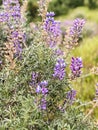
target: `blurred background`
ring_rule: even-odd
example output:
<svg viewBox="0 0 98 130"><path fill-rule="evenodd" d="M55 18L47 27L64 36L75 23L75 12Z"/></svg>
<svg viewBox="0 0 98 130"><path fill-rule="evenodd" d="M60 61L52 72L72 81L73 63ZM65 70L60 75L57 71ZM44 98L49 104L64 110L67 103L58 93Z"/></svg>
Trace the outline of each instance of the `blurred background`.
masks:
<svg viewBox="0 0 98 130"><path fill-rule="evenodd" d="M77 93L77 97L84 101L90 101L94 99L95 95L95 90L96 84L98 81L98 73L94 74L91 74L91 71L94 66L98 66L98 0L51 0L50 4L49 5L48 11L54 11L56 15L55 14L55 19L61 21L61 26L63 30L66 30L66 27L71 25L73 20L76 18L82 18L86 20L86 23L84 28L83 35L81 38L80 42L76 49L72 51L72 55L75 56L82 57L83 61L83 65L84 65L82 77L76 81L73 81L74 87L78 92ZM38 16L38 7L37 0L28 0L27 11L27 17L28 23L33 22L35 22L40 19ZM96 108L93 113L94 116L98 118L98 113L97 115L98 109L98 108ZM2 4L2 0L0 0L0 4ZM21 5L22 4L22 0L20 0ZM87 75L84 79L84 76L83 75Z"/></svg>

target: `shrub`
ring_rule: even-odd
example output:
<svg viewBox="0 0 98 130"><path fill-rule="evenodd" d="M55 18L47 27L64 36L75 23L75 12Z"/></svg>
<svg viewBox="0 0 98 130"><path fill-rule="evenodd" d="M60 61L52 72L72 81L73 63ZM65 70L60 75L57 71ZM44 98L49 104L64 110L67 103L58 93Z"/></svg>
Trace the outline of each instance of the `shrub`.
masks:
<svg viewBox="0 0 98 130"><path fill-rule="evenodd" d="M39 1L39 13L42 18L42 22L37 24L31 28L29 25L25 24L25 20L23 12L21 13L19 1L8 1L6 0L3 4L3 11L0 15L0 19L2 27L7 27L2 29L7 32L6 42L3 41L7 50L2 59L0 59L0 100L1 98L0 107L0 129L13 129L17 130L21 129L30 130L58 130L67 129L71 130L74 129L93 130L95 127L92 119L85 117L83 112L80 106L83 105L79 100L76 100L76 90L73 89L71 85L71 81L76 79L81 76L81 70L83 66L82 59L78 57L72 57L68 64L69 55L70 51L76 46L79 38L82 32L83 27L85 22L83 19L75 19L72 26L64 37L64 40L62 40L62 31L60 28L60 23L54 20L54 12L47 12L48 0L43 4L42 0ZM65 44L66 48L66 52L64 55L63 49L58 47L60 43ZM67 72L67 68L70 68L70 72Z"/></svg>
<svg viewBox="0 0 98 130"><path fill-rule="evenodd" d="M53 10L56 14L57 15L67 14L70 8L74 8L79 6L83 6L84 4L84 0L54 0L50 3L49 8L49 10Z"/></svg>
<svg viewBox="0 0 98 130"><path fill-rule="evenodd" d="M71 7L75 8L76 7L85 5L84 4L84 0L72 0L74 1L70 0L69 1L68 6Z"/></svg>
<svg viewBox="0 0 98 130"><path fill-rule="evenodd" d="M94 8L98 7L98 1L94 0L88 0L88 6L90 9L94 9Z"/></svg>
<svg viewBox="0 0 98 130"><path fill-rule="evenodd" d="M66 1L58 0L54 0L54 1L50 3L48 11L49 10L53 10L56 14L57 16L63 14L67 14L68 12L68 8L69 8L67 3L69 3L65 0Z"/></svg>
<svg viewBox="0 0 98 130"><path fill-rule="evenodd" d="M27 14L28 22L32 22L32 20L33 20L37 17L38 13L38 8L37 1L35 0L31 1L33 0L29 0L28 2L27 9L28 13Z"/></svg>

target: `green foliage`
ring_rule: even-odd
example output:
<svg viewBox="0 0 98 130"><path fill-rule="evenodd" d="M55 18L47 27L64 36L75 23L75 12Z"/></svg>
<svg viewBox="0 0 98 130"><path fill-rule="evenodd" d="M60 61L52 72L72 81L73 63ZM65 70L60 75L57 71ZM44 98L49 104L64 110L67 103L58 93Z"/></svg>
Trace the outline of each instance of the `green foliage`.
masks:
<svg viewBox="0 0 98 130"><path fill-rule="evenodd" d="M38 8L37 1L35 0L31 1L33 0L29 0L28 3L27 8L28 14L27 12L28 22L32 22L32 20L34 20L37 16L38 18Z"/></svg>
<svg viewBox="0 0 98 130"><path fill-rule="evenodd" d="M74 8L79 6L83 6L84 4L84 0L68 0L69 1L68 6ZM67 1L67 0L66 0L66 1Z"/></svg>
<svg viewBox="0 0 98 130"><path fill-rule="evenodd" d="M79 6L83 6L84 4L84 0L54 0L50 3L49 8L50 12L51 10L55 12L57 16L63 14L67 14L70 8L74 8Z"/></svg>
<svg viewBox="0 0 98 130"><path fill-rule="evenodd" d="M54 11L57 17L58 16L62 14L67 14L70 9L70 8L74 8L79 6L83 6L84 4L84 0L72 0L74 1L70 0L55 0L51 1L51 3L49 5L48 11L49 10L50 11ZM33 0L29 0L28 3L28 15L29 21L31 21L36 18L38 13L37 12L38 7L37 2L36 0L31 1Z"/></svg>
<svg viewBox="0 0 98 130"><path fill-rule="evenodd" d="M91 9L97 8L98 6L98 1L96 0L88 0L88 7Z"/></svg>
<svg viewBox="0 0 98 130"><path fill-rule="evenodd" d="M2 4L2 0L0 0L0 6Z"/></svg>
<svg viewBox="0 0 98 130"><path fill-rule="evenodd" d="M87 120L83 121L84 116L82 111L81 113L80 110L74 108L74 104L72 107L69 105L67 106L66 111L62 112L63 111L59 111L58 107L64 100L66 96L65 96L67 91L70 90L69 84L67 80L67 75L63 81L56 80L52 79L53 69L53 68L55 64L55 58L56 58L53 54L51 49L47 48L43 43L44 42L39 42L39 44L36 44L33 40L32 42L33 44L28 48L24 50L23 55L22 54L23 58L22 61L17 61L17 65L14 71L13 70L3 69L0 73L0 103L0 113L1 117L0 122L0 127L5 129L26 130L30 129L31 130L56 130L54 129L60 130L64 129L71 130L79 129L84 130L93 130L93 126L91 120ZM49 93L47 98L48 106L46 111L43 111L38 108L38 104L36 104L36 100L39 100L42 96L35 93L35 86L30 86L31 77L32 71L40 73L39 81L46 80L48 80L49 84L48 89L49 89Z"/></svg>
<svg viewBox="0 0 98 130"><path fill-rule="evenodd" d="M92 130L96 129L92 120L88 116L88 118L84 120L85 115L80 107L82 104L79 100L75 100L74 103L76 104L71 104L68 99L67 96L68 92L72 89L71 80L69 75L66 71L66 75L63 80L59 80L58 78L53 78L54 67L58 58L64 58L64 56L58 56L54 53L54 49L56 48L50 48L47 43L47 39L49 38L46 34L45 30L43 28L43 22L41 23L37 23L33 29L28 26L26 26L26 47L23 48L22 52L21 57L15 57L12 61L15 65L14 67L10 66L10 62L5 56L5 64L1 64L2 68L0 71L0 129L17 130L72 130ZM40 82L45 80L48 81L48 93L45 95L36 92L36 88L39 84ZM41 107L41 99L44 97L42 96L46 96L47 106L46 110L42 110ZM32 77L32 72L38 72L37 83L32 85L31 83ZM3 33L3 29L2 32L0 37L3 45L5 42L5 40L9 35L7 36ZM11 52L11 47L9 53L10 54ZM67 62L67 60L65 57L65 61ZM78 110L77 105L79 108ZM7 29L3 28L5 30ZM4 40L3 37L5 38Z"/></svg>
<svg viewBox="0 0 98 130"><path fill-rule="evenodd" d="M59 0L55 0L51 2L49 6L49 11L51 11L51 10L55 12L56 15L67 14L68 10L68 3L67 5L68 1L64 0L66 1Z"/></svg>

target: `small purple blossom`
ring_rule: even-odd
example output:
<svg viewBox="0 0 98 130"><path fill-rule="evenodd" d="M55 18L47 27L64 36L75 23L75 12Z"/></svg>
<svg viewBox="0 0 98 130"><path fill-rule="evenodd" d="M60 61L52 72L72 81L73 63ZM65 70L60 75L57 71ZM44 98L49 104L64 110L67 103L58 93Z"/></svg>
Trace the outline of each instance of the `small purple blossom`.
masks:
<svg viewBox="0 0 98 130"><path fill-rule="evenodd" d="M19 58L20 59L21 59L22 49L22 47L20 43L15 44L17 43L14 44L15 50L15 56Z"/></svg>
<svg viewBox="0 0 98 130"><path fill-rule="evenodd" d="M57 60L56 64L55 64L53 77L58 78L61 80L63 80L63 79L65 76L65 71L66 65L64 59L61 59L61 58Z"/></svg>
<svg viewBox="0 0 98 130"><path fill-rule="evenodd" d="M37 84L38 72L32 72L30 85L33 86L31 85L35 86Z"/></svg>
<svg viewBox="0 0 98 130"><path fill-rule="evenodd" d="M95 95L94 101L95 99L95 101L98 100L98 88L96 88Z"/></svg>
<svg viewBox="0 0 98 130"><path fill-rule="evenodd" d="M40 86L45 87L49 84L48 83L45 79L45 81L41 81L40 84Z"/></svg>
<svg viewBox="0 0 98 130"><path fill-rule="evenodd" d="M49 17L54 17L55 15L55 13L53 12L47 12L46 16Z"/></svg>
<svg viewBox="0 0 98 130"><path fill-rule="evenodd" d="M47 102L45 98L42 98L41 101L41 108L42 110L46 110L47 106Z"/></svg>
<svg viewBox="0 0 98 130"><path fill-rule="evenodd" d="M71 68L72 78L80 77L81 71L82 66L83 67L82 59L78 57L76 58L72 57L71 61L70 70Z"/></svg>
<svg viewBox="0 0 98 130"><path fill-rule="evenodd" d="M76 90L72 90L67 93L67 97L66 97L68 101L72 104L75 99L76 95Z"/></svg>
<svg viewBox="0 0 98 130"><path fill-rule="evenodd" d="M38 77L38 72L32 72L32 79L33 81L37 79L36 78Z"/></svg>
<svg viewBox="0 0 98 130"><path fill-rule="evenodd" d="M40 106L42 110L46 110L47 105L46 96L47 98L48 89L46 88L48 84L49 83L45 80L46 81L41 81L39 84L36 89L36 93L39 93L43 95L43 98L41 99Z"/></svg>
<svg viewBox="0 0 98 130"><path fill-rule="evenodd" d="M46 95L48 93L48 89L44 87L42 87L42 91L41 89L43 95Z"/></svg>
<svg viewBox="0 0 98 130"><path fill-rule="evenodd" d="M15 22L19 22L21 17L20 9L20 5L18 0L5 0L3 1L4 13L2 17L3 18L5 22L10 23L11 21Z"/></svg>
<svg viewBox="0 0 98 130"><path fill-rule="evenodd" d="M36 89L36 93L40 93L42 90L40 86L38 85Z"/></svg>
<svg viewBox="0 0 98 130"><path fill-rule="evenodd" d="M48 82L46 81L42 81L37 85L36 89L36 93L40 93L44 95L44 96L48 93L48 89L46 88L48 84ZM35 83L36 79L36 75L33 74L33 80L32 78L33 85Z"/></svg>
<svg viewBox="0 0 98 130"><path fill-rule="evenodd" d="M96 96L98 96L98 87L96 90Z"/></svg>
<svg viewBox="0 0 98 130"><path fill-rule="evenodd" d="M94 100L98 100L98 82L96 85L95 97Z"/></svg>
<svg viewBox="0 0 98 130"><path fill-rule="evenodd" d="M20 59L21 59L22 49L23 46L21 45L24 44L26 40L25 35L21 27L22 25L21 11L20 6L19 0L3 0L3 9L4 9L0 14L0 22L6 24L8 29L9 37L8 35L8 40L11 39L10 42L12 42L15 49L15 53L14 55Z"/></svg>
<svg viewBox="0 0 98 130"><path fill-rule="evenodd" d="M41 94L46 95L48 93L48 89L46 87L42 86L42 88L39 84L36 88L36 93L43 93Z"/></svg>
<svg viewBox="0 0 98 130"><path fill-rule="evenodd" d="M83 27L85 23L85 20L84 19L80 19L78 18L74 20L73 25L70 29L70 35L74 37L77 37L78 38L81 34Z"/></svg>
<svg viewBox="0 0 98 130"><path fill-rule="evenodd" d="M43 28L45 28L43 29L47 32L48 36L47 41L50 46L50 47L54 47L57 43L57 38L59 38L61 34L60 23L61 22L55 21L53 16L55 15L54 12L48 12L46 16L46 17Z"/></svg>
<svg viewBox="0 0 98 130"><path fill-rule="evenodd" d="M55 52L56 55L59 56L64 54L64 52L62 50L58 49L56 49Z"/></svg>
<svg viewBox="0 0 98 130"><path fill-rule="evenodd" d="M2 63L2 61L0 61L0 66Z"/></svg>
<svg viewBox="0 0 98 130"><path fill-rule="evenodd" d="M40 83L41 89L42 87L41 91L43 95L46 95L48 93L48 89L46 88L48 84L48 82L47 81L43 81Z"/></svg>

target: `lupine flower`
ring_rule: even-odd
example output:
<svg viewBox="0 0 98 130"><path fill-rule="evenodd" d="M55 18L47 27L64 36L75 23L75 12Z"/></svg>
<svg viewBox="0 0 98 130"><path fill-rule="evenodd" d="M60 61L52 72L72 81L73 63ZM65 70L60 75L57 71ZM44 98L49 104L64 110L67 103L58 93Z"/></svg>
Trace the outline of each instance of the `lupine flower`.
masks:
<svg viewBox="0 0 98 130"><path fill-rule="evenodd" d="M41 89L42 87L41 91L43 95L46 95L48 93L48 89L46 88L48 84L48 82L47 81L43 81L40 83Z"/></svg>
<svg viewBox="0 0 98 130"><path fill-rule="evenodd" d="M46 95L48 93L48 89L44 87L42 87L42 91L41 89L43 95Z"/></svg>
<svg viewBox="0 0 98 130"><path fill-rule="evenodd" d="M55 15L55 13L53 12L47 12L46 16L49 17L54 17Z"/></svg>
<svg viewBox="0 0 98 130"><path fill-rule="evenodd" d="M22 46L21 41L23 44L26 40L25 35L23 32L19 31L12 31L11 35L10 33L10 39L11 37L13 44L14 42L15 51L15 55L16 57L20 57L22 53Z"/></svg>
<svg viewBox="0 0 98 130"><path fill-rule="evenodd" d="M67 93L67 97L66 97L68 101L72 104L75 99L76 95L76 91L74 90L72 90Z"/></svg>
<svg viewBox="0 0 98 130"><path fill-rule="evenodd" d="M0 22L2 23L8 20L8 15L3 12L1 12L0 15Z"/></svg>
<svg viewBox="0 0 98 130"><path fill-rule="evenodd" d="M8 24L12 24L10 22L16 23L20 23L21 19L20 6L19 0L3 0L3 5L4 11L0 13L0 14L4 14L2 16L3 22L6 22Z"/></svg>
<svg viewBox="0 0 98 130"><path fill-rule="evenodd" d="M42 98L41 101L41 108L42 110L46 110L47 106L47 102L45 98Z"/></svg>
<svg viewBox="0 0 98 130"><path fill-rule="evenodd" d="M35 81L36 80L38 76L38 72L32 72L32 81Z"/></svg>
<svg viewBox="0 0 98 130"><path fill-rule="evenodd" d="M36 72L32 72L32 76L31 80L30 85L34 85L33 86L37 84L38 73ZM38 86L38 88L39 88L39 87Z"/></svg>
<svg viewBox="0 0 98 130"><path fill-rule="evenodd" d="M97 89L96 87L95 97L94 100L98 100L98 82L96 85Z"/></svg>
<svg viewBox="0 0 98 130"><path fill-rule="evenodd" d="M96 96L98 96L98 87L96 90Z"/></svg>
<svg viewBox="0 0 98 130"><path fill-rule="evenodd" d="M55 52L56 55L59 56L64 54L62 50L58 49L56 49Z"/></svg>
<svg viewBox="0 0 98 130"><path fill-rule="evenodd" d="M43 81L40 83L39 84L36 89L37 94L38 93L42 93L44 96L48 93L48 89L45 87L49 84L48 83L47 81Z"/></svg>
<svg viewBox="0 0 98 130"><path fill-rule="evenodd" d="M94 101L95 99L95 101L98 100L98 88L96 88L95 95Z"/></svg>
<svg viewBox="0 0 98 130"><path fill-rule="evenodd" d="M2 63L2 61L0 61L0 66Z"/></svg>
<svg viewBox="0 0 98 130"><path fill-rule="evenodd" d="M26 40L24 35L25 35L22 29L23 28L20 28L22 24L21 13L20 7L19 0L3 0L3 3L4 11L0 13L0 22L2 22L6 24L8 28L8 34L9 32L8 40L9 38L11 43L12 42L15 49L15 56L18 56L16 57L21 58L22 50L22 43L26 42L24 41ZM17 26L18 25L20 26Z"/></svg>
<svg viewBox="0 0 98 130"><path fill-rule="evenodd" d="M40 93L42 90L40 86L38 85L36 89L36 93Z"/></svg>
<svg viewBox="0 0 98 130"><path fill-rule="evenodd" d="M85 23L85 20L84 19L80 19L78 18L74 20L73 25L70 29L70 35L75 38L79 38L79 37L81 34L83 27Z"/></svg>
<svg viewBox="0 0 98 130"><path fill-rule="evenodd" d="M70 70L71 68L72 78L80 77L81 71L82 66L83 68L82 59L77 57L77 58L72 57L71 61Z"/></svg>
<svg viewBox="0 0 98 130"><path fill-rule="evenodd" d="M47 104L46 98L48 91L48 89L46 88L48 84L48 82L46 81L41 81L37 87L36 89L36 93L39 93L43 95L42 100L41 98L40 106L42 110L46 110Z"/></svg>
<svg viewBox="0 0 98 130"><path fill-rule="evenodd" d="M61 59L61 58L57 60L56 64L55 64L53 77L58 78L61 80L65 77L65 71L66 65L64 59Z"/></svg>
<svg viewBox="0 0 98 130"><path fill-rule="evenodd" d="M16 22L19 22L21 17L20 10L20 5L18 0L3 0L4 13L3 16L4 21L8 23L8 25L11 21ZM13 20L14 20L15 21L13 21Z"/></svg>
<svg viewBox="0 0 98 130"><path fill-rule="evenodd" d="M16 43L18 44L14 44L15 50L15 57L17 57L21 59L22 49L22 47L20 43Z"/></svg>
<svg viewBox="0 0 98 130"><path fill-rule="evenodd" d="M60 22L54 20L53 16L55 15L54 12L48 12L46 16L46 18L44 24L44 30L47 32L48 36L47 41L48 39L48 45L49 43L50 47L54 47L55 46L57 42L57 38L59 38L61 34L60 23Z"/></svg>
<svg viewBox="0 0 98 130"><path fill-rule="evenodd" d="M76 18L78 19L75 19L71 28L70 29L70 37L72 37L72 38L71 42L74 43L76 43L81 35L83 27L85 23L85 21L86 20L82 19Z"/></svg>
<svg viewBox="0 0 98 130"><path fill-rule="evenodd" d="M45 87L49 84L48 83L47 81L41 81L40 86Z"/></svg>

